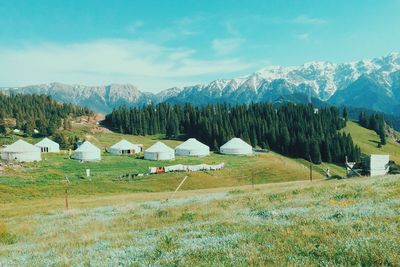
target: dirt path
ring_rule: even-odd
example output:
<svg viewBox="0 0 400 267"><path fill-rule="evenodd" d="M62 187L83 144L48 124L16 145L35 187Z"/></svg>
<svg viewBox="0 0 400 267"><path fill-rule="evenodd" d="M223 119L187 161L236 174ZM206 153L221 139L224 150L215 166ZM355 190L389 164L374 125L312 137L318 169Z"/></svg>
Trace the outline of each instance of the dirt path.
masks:
<svg viewBox="0 0 400 267"><path fill-rule="evenodd" d="M91 208L112 205L125 205L134 202L143 202L157 200L165 200L171 197L172 192L156 192L146 193L114 194L110 195L80 196L73 196L68 198L69 209ZM320 180L311 182L307 180L308 181L299 181L263 184L257 184L254 188L250 185L204 189L188 190L177 192L174 198L181 198L205 195L207 194L226 193L236 190L247 191L256 190L260 190L268 192L275 193L293 189L309 184L311 186L317 186L329 182L336 182L332 181ZM41 213L46 213L56 211L65 210L65 200L64 196L57 198L42 199L38 200L21 201L5 204L0 207L0 218L8 218L16 216L24 216Z"/></svg>

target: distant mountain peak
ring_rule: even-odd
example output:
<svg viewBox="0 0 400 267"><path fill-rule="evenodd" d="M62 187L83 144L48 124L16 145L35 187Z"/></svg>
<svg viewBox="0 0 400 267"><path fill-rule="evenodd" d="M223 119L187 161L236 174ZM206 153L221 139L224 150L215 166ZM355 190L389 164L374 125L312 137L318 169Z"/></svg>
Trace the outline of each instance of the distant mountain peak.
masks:
<svg viewBox="0 0 400 267"><path fill-rule="evenodd" d="M189 102L200 105L211 103L227 102L232 104L265 101L282 101L282 99L300 99L299 95L310 95L315 99L340 105L350 104L360 106L369 105L376 100L373 106L377 111L391 112L400 107L400 54L396 51L387 55L372 59L366 59L344 63L334 63L327 61L310 61L298 66L268 66L248 75L229 79L218 79L206 84L199 84L181 88L175 87L164 90L156 94L143 92L131 84L111 84L103 86L70 85L56 82L48 84L34 85L17 88L7 88L6 90L26 93L47 94L59 101L72 103L88 107L98 112L107 113L119 105L138 106L149 103L169 102L174 103L184 103ZM301 97L302 101L308 97ZM364 99L367 97L376 99Z"/></svg>

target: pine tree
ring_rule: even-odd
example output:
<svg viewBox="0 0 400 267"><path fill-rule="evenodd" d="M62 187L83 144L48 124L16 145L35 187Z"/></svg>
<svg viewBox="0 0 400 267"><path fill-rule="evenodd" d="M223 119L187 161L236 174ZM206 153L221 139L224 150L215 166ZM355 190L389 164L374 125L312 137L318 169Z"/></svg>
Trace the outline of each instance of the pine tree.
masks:
<svg viewBox="0 0 400 267"><path fill-rule="evenodd" d="M318 144L314 139L310 144L310 154L312 162L316 164L320 164L321 162L321 156L320 149Z"/></svg>
<svg viewBox="0 0 400 267"><path fill-rule="evenodd" d="M69 148L70 143L68 139L64 133L59 131L58 131L54 133L53 137L54 141L58 143L59 144L61 148L65 149Z"/></svg>
<svg viewBox="0 0 400 267"><path fill-rule="evenodd" d="M0 111L0 134L7 134L7 131L5 123L5 116L3 111Z"/></svg>
<svg viewBox="0 0 400 267"><path fill-rule="evenodd" d="M343 112L342 116L345 120L346 123L348 120L348 108L346 107L343 108Z"/></svg>
<svg viewBox="0 0 400 267"><path fill-rule="evenodd" d="M187 104L183 106L162 103L156 106L148 105L138 108L119 107L106 117L106 124L122 132L133 134L165 134L167 138L176 138L183 134L187 137L194 137L215 149L233 137L240 137L254 146L261 146L291 156L300 157L309 160L312 151L314 161L318 162L322 159L329 162L342 162L346 154L356 155L354 145L347 136L340 134L339 130L344 127L345 123L338 109L333 107L319 109L318 114L314 114L313 106L305 105L286 104L277 108L269 104L262 103L232 106L225 104L209 105L201 107L197 107ZM360 114L360 120L365 120L365 114ZM376 125L381 125L379 119Z"/></svg>
<svg viewBox="0 0 400 267"><path fill-rule="evenodd" d="M7 134L7 130L3 122L2 124L0 121L0 134L4 135Z"/></svg>
<svg viewBox="0 0 400 267"><path fill-rule="evenodd" d="M386 136L385 131L381 129L379 132L380 140L380 144L382 145L386 145Z"/></svg>

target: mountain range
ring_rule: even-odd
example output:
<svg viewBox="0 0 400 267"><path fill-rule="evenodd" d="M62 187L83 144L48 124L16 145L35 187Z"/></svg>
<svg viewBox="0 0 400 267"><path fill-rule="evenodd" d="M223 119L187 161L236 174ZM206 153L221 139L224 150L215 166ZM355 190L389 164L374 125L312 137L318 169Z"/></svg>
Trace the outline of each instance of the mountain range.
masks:
<svg viewBox="0 0 400 267"><path fill-rule="evenodd" d="M156 94L141 91L133 85L127 84L114 84L103 86L70 85L59 83L54 83L13 88L1 88L7 92L14 92L28 94L48 94L58 101L71 103L87 107L97 112L107 113L119 105L140 106L144 104L165 102L174 103L184 103L188 102L198 105L227 102L233 104L257 102L270 102L285 101L304 102L311 98L317 101L340 106L347 106L359 108L366 108L390 114L397 114L400 109L400 53L391 53L385 56L378 58L338 64L322 61L309 62L299 66L284 67L280 66L270 66L246 76L229 79L219 79L207 84L201 84L180 88L176 87L164 90Z"/></svg>

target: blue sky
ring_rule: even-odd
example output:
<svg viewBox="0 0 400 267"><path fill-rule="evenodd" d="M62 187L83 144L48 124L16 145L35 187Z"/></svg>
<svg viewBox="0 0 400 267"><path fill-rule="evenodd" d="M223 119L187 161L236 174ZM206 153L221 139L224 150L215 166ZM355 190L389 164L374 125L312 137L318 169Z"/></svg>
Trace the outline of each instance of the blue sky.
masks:
<svg viewBox="0 0 400 267"><path fill-rule="evenodd" d="M249 74L268 65L299 65L307 61L324 60L339 62L378 57L400 49L400 0L304 1L240 1L228 0L208 1L192 0L136 1L33 0L29 1L7 0L0 2L0 86L18 86L56 81L65 83L95 85L114 83L132 83L142 90L155 92L174 86L181 86L208 82L220 78L229 78Z"/></svg>

